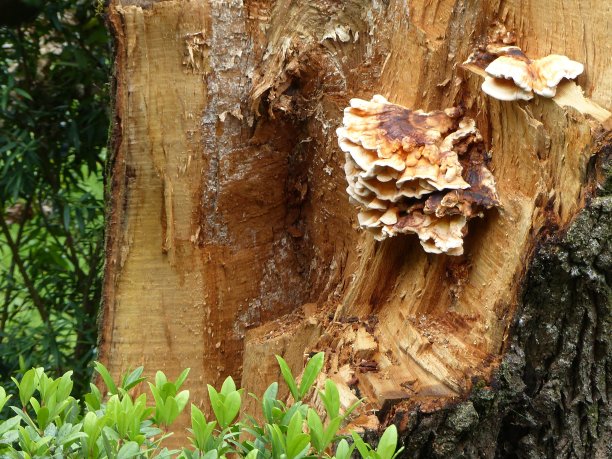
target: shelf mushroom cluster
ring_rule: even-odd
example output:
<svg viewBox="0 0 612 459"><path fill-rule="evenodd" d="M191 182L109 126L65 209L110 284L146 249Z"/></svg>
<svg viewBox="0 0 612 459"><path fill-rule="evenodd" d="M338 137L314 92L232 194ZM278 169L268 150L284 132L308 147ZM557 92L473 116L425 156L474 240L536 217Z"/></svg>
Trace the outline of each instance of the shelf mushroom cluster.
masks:
<svg viewBox="0 0 612 459"><path fill-rule="evenodd" d="M359 207L358 217L359 225L373 233L377 240L405 233L417 233L425 252L458 255L463 254L463 239L467 231L467 221L472 217L481 216L484 210L499 205L494 178L486 166L486 155L481 136L472 119L462 116L462 110L458 108L430 112L414 111L391 103L382 96L376 94L371 101L352 99L344 112L343 126L337 129L339 146L346 154L345 170L350 201Z"/></svg>

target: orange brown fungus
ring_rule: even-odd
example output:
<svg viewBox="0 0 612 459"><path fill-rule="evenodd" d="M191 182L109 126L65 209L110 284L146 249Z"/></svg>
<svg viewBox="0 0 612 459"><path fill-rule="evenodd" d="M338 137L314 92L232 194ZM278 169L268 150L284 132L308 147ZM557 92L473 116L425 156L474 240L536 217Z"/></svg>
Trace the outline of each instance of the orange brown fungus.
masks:
<svg viewBox="0 0 612 459"><path fill-rule="evenodd" d="M359 207L358 218L360 226L373 233L376 240L380 240L400 234L411 233L417 234L426 252L459 255L463 254L463 239L467 232L467 219L482 215L484 210L499 205L494 178L486 166L486 155L481 136L472 119L462 116L462 109L454 108L426 113L420 110L415 111L390 103L383 96L375 95L371 101L352 99L344 112L343 126L337 129L339 146L346 153L345 171L348 184L347 191L350 201Z"/></svg>

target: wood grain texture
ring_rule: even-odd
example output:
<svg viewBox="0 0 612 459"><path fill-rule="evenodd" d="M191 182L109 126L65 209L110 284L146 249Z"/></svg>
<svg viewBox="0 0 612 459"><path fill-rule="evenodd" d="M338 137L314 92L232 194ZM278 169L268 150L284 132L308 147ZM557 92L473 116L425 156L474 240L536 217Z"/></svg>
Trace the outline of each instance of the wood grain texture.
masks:
<svg viewBox="0 0 612 459"><path fill-rule="evenodd" d="M339 380L357 378L345 387L368 397L372 407L387 412L403 398L431 410L465 395L479 378L489 378L505 353L529 261L540 242L563 231L586 202L593 179L587 165L602 142L602 120L612 107L611 49L607 32L612 13L600 2L553 1L383 1L197 0L139 1L113 0L108 11L116 43L114 147L109 195L106 272L100 355L115 373L144 363L149 370L164 369L173 378L183 367L192 367L189 385L196 403L202 403L205 383L218 384L229 373L258 394L279 374L270 361L260 362L271 351L287 354L293 368L299 368L307 351L326 350L328 357L327 373ZM460 105L475 119L489 151L503 209L470 222L464 257L424 254L415 238L401 237L378 242L356 229L356 212L348 202L341 155L334 133L341 121L341 112L351 97L369 98L377 93L413 109L433 110ZM537 97L529 102L499 102L481 92L482 78L460 67L475 47L483 44L497 23L516 33L517 43L532 58L558 52L585 64L585 73L576 80L590 100L584 101L571 82L559 94L572 94L571 102ZM364 340L378 344L364 358Z"/></svg>
<svg viewBox="0 0 612 459"><path fill-rule="evenodd" d="M206 32L207 8L202 4L183 5L176 2L163 2L147 10L134 6L114 5L110 12L116 41L115 148L112 161L105 278L104 315L101 332L100 356L115 375L143 364L151 373L157 367L165 369L170 377L176 377L184 367L192 367L191 381L207 381L216 374L216 366L204 367L199 356L185 350L208 347L213 339L205 319L210 310L207 300L211 294L206 281L206 252L192 242L199 226L193 210L201 208L199 191L200 174L205 162L201 150L200 117L208 98L202 72L193 71L187 64L186 35ZM192 392L195 402L203 399L205 389L201 386ZM166 20L174 25L173 30L163 26Z"/></svg>

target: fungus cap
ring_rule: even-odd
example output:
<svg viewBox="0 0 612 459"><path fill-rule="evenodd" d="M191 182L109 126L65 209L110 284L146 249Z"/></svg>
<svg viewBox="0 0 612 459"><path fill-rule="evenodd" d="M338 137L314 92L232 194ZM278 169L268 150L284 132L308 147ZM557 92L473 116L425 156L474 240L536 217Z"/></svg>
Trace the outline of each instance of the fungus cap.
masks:
<svg viewBox="0 0 612 459"><path fill-rule="evenodd" d="M343 125L337 129L338 144L345 153L345 172L348 185L347 190L350 202L358 207L358 221L360 226L374 234L375 239L379 240L405 233L417 234L425 252L456 255L463 253L463 238L467 231L467 219L482 215L483 210L500 205L493 177L485 164L486 160L481 136L473 119L463 118L460 107L430 112L409 109L389 102L382 96L376 95L369 101L353 98L344 112Z"/></svg>
<svg viewBox="0 0 612 459"><path fill-rule="evenodd" d="M488 46L487 53L499 56L493 60L484 68L485 80L482 85L483 91L493 97L504 101L517 100L529 100L533 98L533 93L550 98L555 96L557 86L564 78L573 79L579 76L584 70L583 64L572 60L565 56L554 54L539 59L531 60L517 46ZM483 63L489 60L480 53L476 53L465 62L466 67L472 69L479 62Z"/></svg>

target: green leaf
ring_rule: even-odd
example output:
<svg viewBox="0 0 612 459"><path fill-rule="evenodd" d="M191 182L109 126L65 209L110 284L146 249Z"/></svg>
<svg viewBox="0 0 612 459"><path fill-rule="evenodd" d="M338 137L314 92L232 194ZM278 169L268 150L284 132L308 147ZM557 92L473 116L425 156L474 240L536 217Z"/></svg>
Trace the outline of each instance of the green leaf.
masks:
<svg viewBox="0 0 612 459"><path fill-rule="evenodd" d="M299 393L300 401L310 389L320 372L323 366L325 356L324 352L319 352L312 357L308 362L304 370L302 378L299 389Z"/></svg>
<svg viewBox="0 0 612 459"><path fill-rule="evenodd" d="M301 416L306 418L308 410L308 405L306 405L301 402L297 402L289 407L286 411L278 413L277 416L282 417L280 424L283 425L287 425L296 411L300 411Z"/></svg>
<svg viewBox="0 0 612 459"><path fill-rule="evenodd" d="M142 382L147 378L141 377L144 367L140 366L127 375L123 378L121 386L124 390L128 391Z"/></svg>
<svg viewBox="0 0 612 459"><path fill-rule="evenodd" d="M338 444L337 449L336 447L335 458L338 459L350 459L353 451L354 449L354 445L350 447L349 446L348 442L344 439L342 439Z"/></svg>
<svg viewBox="0 0 612 459"><path fill-rule="evenodd" d="M7 396L4 388L0 386L0 413L6 403L12 396L13 395L9 395Z"/></svg>
<svg viewBox="0 0 612 459"><path fill-rule="evenodd" d="M11 418L10 418L3 422L0 422L0 439L2 439L7 432L16 430L17 426L19 426L21 418L19 416L15 416Z"/></svg>
<svg viewBox="0 0 612 459"><path fill-rule="evenodd" d="M287 427L287 438L288 440L292 438L297 436L302 433L302 429L303 419L299 411L296 411L290 421Z"/></svg>
<svg viewBox="0 0 612 459"><path fill-rule="evenodd" d="M101 394L99 390L95 385L90 383L90 392L84 395L85 402L88 406L90 410L94 411L99 410L101 406L102 398Z"/></svg>
<svg viewBox="0 0 612 459"><path fill-rule="evenodd" d="M300 400L298 387L289 367L285 361L281 356L275 355L278 362L283 378L289 389L291 394L296 402Z"/></svg>
<svg viewBox="0 0 612 459"><path fill-rule="evenodd" d="M149 382L148 385L152 394L154 398L156 407L156 411L162 410L164 405L164 399L158 387Z"/></svg>
<svg viewBox="0 0 612 459"><path fill-rule="evenodd" d="M190 371L190 368L186 368L179 376L175 382L176 391L177 390L182 386L182 385L186 379Z"/></svg>
<svg viewBox="0 0 612 459"><path fill-rule="evenodd" d="M224 418L226 425L222 426L224 428L228 426L234 419L237 415L240 409L241 403L241 397L239 391L235 391L228 394L225 401L224 406L225 413Z"/></svg>
<svg viewBox="0 0 612 459"><path fill-rule="evenodd" d="M93 451L96 447L96 443L102 431L105 422L105 418L98 418L94 412L87 413L83 419L82 427L82 431L86 434L87 442L87 446L89 451Z"/></svg>
<svg viewBox="0 0 612 459"><path fill-rule="evenodd" d="M225 380L222 386L220 393L226 396L230 393L236 391L236 386L231 376L228 376Z"/></svg>
<svg viewBox="0 0 612 459"><path fill-rule="evenodd" d="M70 222L71 218L70 217L70 209L67 205L63 210L63 219L64 229L68 231L70 230Z"/></svg>
<svg viewBox="0 0 612 459"><path fill-rule="evenodd" d="M40 376L42 369L29 369L23 376L20 382L12 378L18 388L19 392L19 397L22 404L22 407L26 407L28 402L32 396L35 390L38 388Z"/></svg>
<svg viewBox="0 0 612 459"><path fill-rule="evenodd" d="M140 447L135 441L131 441L124 444L120 449L117 454L116 459L130 459L135 457L140 454Z"/></svg>
<svg viewBox="0 0 612 459"><path fill-rule="evenodd" d="M101 433L102 442L107 458L113 458L115 455L115 449L108 436L112 436L113 434L118 435L112 429L108 427L104 427Z"/></svg>
<svg viewBox="0 0 612 459"><path fill-rule="evenodd" d="M24 90L19 88L14 88L15 93L16 93L25 98L31 101L33 101L32 96Z"/></svg>
<svg viewBox="0 0 612 459"><path fill-rule="evenodd" d="M99 373L103 380L107 388L108 392L112 395L118 394L118 390L110 374L104 365L96 361L94 364L94 369Z"/></svg>
<svg viewBox="0 0 612 459"><path fill-rule="evenodd" d="M73 388L73 383L72 378L73 371L68 371L57 380L57 384L55 392L55 396L56 400L65 400L69 397L71 393Z"/></svg>
<svg viewBox="0 0 612 459"><path fill-rule="evenodd" d="M61 426L57 432L55 436L55 440L58 445L62 446L65 450L72 444L78 441L79 439L88 437L85 433L80 431L81 429L81 424L73 425L68 423Z"/></svg>
<svg viewBox="0 0 612 459"><path fill-rule="evenodd" d="M192 403L191 407L192 435L193 433L192 442L195 447L201 450L205 450L216 424L216 421L207 422L206 418L202 411L193 404Z"/></svg>
<svg viewBox="0 0 612 459"><path fill-rule="evenodd" d="M210 403L216 418L221 428L225 428L227 424L225 422L225 414L224 405L222 400L219 394L211 385L207 385L209 396Z"/></svg>
<svg viewBox="0 0 612 459"><path fill-rule="evenodd" d="M370 447L365 443L357 433L353 432L351 434L355 445L361 455L363 459L367 459L371 457L372 456L371 451L372 451Z"/></svg>
<svg viewBox="0 0 612 459"><path fill-rule="evenodd" d="M310 440L310 436L302 432L303 419L298 410L296 412L289 423L287 430L286 447L287 459L297 459L303 456L304 450L309 448Z"/></svg>
<svg viewBox="0 0 612 459"><path fill-rule="evenodd" d="M376 451L379 455L381 459L392 459L394 455L397 445L397 441L398 435L396 426L392 424L384 430L385 431L381 437Z"/></svg>
<svg viewBox="0 0 612 459"><path fill-rule="evenodd" d="M278 458L282 458L283 455L286 455L286 446L285 437L283 433L278 425L272 424L274 425L267 425L268 431L272 446L272 451L273 457Z"/></svg>
<svg viewBox="0 0 612 459"><path fill-rule="evenodd" d="M155 386L159 388L160 388L165 384L167 383L167 378L163 372L162 371L158 371L156 372L155 381Z"/></svg>
<svg viewBox="0 0 612 459"><path fill-rule="evenodd" d="M18 417L22 419L26 424L32 428L32 429L37 430L37 426L34 422L26 412L16 407L12 406L10 407L18 416Z"/></svg>
<svg viewBox="0 0 612 459"><path fill-rule="evenodd" d="M201 459L216 459L218 458L218 454L217 450L213 450L206 452L202 457Z"/></svg>
<svg viewBox="0 0 612 459"><path fill-rule="evenodd" d="M175 398L171 396L168 396L165 402L162 414L161 424L168 426L177 418L179 414L179 410Z"/></svg>
<svg viewBox="0 0 612 459"><path fill-rule="evenodd" d="M187 390L182 390L175 398L179 412L180 413L183 411L189 399L190 392Z"/></svg>
<svg viewBox="0 0 612 459"><path fill-rule="evenodd" d="M174 383L170 382L165 382L162 386L158 386L160 393L163 397L172 396L176 395L176 388Z"/></svg>
<svg viewBox="0 0 612 459"><path fill-rule="evenodd" d="M50 409L45 406L44 406L39 409L37 413L37 418L38 426L43 432L46 427L47 427L47 423L49 420L49 410Z"/></svg>
<svg viewBox="0 0 612 459"><path fill-rule="evenodd" d="M262 401L262 409L264 416L265 420L269 423L274 423L273 409L275 405L276 399L278 392L278 383L274 382L268 387L263 396Z"/></svg>
<svg viewBox="0 0 612 459"><path fill-rule="evenodd" d="M344 418L342 416L338 416L332 419L324 430L323 443L323 447L326 448L333 441L337 434L340 426Z"/></svg>
<svg viewBox="0 0 612 459"><path fill-rule="evenodd" d="M29 402L33 409L35 413L39 413L38 412L40 408L40 404L36 398L32 397L31 397L29 401Z"/></svg>
<svg viewBox="0 0 612 459"><path fill-rule="evenodd" d="M363 403L363 399L360 399L355 402L343 413L343 417L346 418L360 405Z"/></svg>
<svg viewBox="0 0 612 459"><path fill-rule="evenodd" d="M339 392L335 383L330 379L325 380L325 391L320 393L320 397L322 400L329 418L333 419L339 416L340 408L340 401Z"/></svg>
<svg viewBox="0 0 612 459"><path fill-rule="evenodd" d="M310 430L310 434L312 443L317 452L322 453L325 448L324 439L324 431L322 422L320 418L316 412L312 409L308 409L307 419L307 423Z"/></svg>

